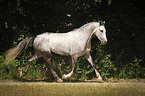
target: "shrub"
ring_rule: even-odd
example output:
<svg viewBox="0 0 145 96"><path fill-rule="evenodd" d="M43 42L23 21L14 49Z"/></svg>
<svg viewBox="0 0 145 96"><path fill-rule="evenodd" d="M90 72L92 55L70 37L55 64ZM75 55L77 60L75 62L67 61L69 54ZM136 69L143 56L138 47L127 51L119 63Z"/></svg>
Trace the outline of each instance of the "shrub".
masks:
<svg viewBox="0 0 145 96"><path fill-rule="evenodd" d="M12 60L8 66L6 63L3 55L0 55L0 79L13 79L17 77L18 76L17 67L18 62L19 64L18 60Z"/></svg>
<svg viewBox="0 0 145 96"><path fill-rule="evenodd" d="M135 57L133 61L125 65L121 71L119 75L120 78L132 78L130 79L135 78L145 77L143 75L145 74L142 74L144 70L143 69L140 64L140 62L143 60L139 60L139 59Z"/></svg>

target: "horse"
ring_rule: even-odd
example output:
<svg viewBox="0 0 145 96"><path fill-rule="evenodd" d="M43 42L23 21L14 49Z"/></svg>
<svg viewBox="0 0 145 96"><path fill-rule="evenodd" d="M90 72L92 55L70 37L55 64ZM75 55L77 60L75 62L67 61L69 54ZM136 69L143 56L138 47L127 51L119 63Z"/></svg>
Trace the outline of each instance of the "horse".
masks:
<svg viewBox="0 0 145 96"><path fill-rule="evenodd" d="M6 52L6 61L7 63L18 56L19 55L30 45L28 44L33 44L35 55L31 58L28 61L25 69L23 72L22 76L24 76L27 72L31 61L35 60L41 57L43 57L46 63L46 66L51 72L54 77L59 82L63 82L62 78L63 79L65 79L71 77L71 76L76 69L77 66L76 65L78 57L83 56L85 57L92 66L94 68L96 75L97 76L99 80L103 80L100 74L97 70L95 64L94 64L90 53L91 47L91 40L93 35L96 35L101 42L102 45L105 45L107 42L105 25L105 21L100 21L96 22L91 22L86 24L79 28L73 30L69 32L63 33L58 33L46 32L35 37L30 37L23 40L15 47L10 49ZM55 53L60 55L71 56L72 62L72 69L70 73L66 74L63 75L61 79L56 73L51 66L51 52Z"/></svg>

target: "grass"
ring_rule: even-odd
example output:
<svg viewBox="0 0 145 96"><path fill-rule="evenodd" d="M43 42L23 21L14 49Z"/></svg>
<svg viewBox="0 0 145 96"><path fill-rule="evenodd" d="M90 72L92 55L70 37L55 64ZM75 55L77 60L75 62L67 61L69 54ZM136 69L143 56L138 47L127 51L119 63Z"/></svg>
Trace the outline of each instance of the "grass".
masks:
<svg viewBox="0 0 145 96"><path fill-rule="evenodd" d="M0 96L144 96L145 94L145 83L109 83L49 83L41 82L23 83L21 82L17 83L13 82L15 83L10 83L0 84Z"/></svg>

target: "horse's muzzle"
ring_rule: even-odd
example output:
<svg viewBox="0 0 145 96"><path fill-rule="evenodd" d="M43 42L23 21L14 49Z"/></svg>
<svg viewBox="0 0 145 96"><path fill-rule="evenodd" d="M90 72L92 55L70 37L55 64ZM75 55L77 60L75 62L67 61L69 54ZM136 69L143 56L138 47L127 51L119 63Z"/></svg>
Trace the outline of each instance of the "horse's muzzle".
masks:
<svg viewBox="0 0 145 96"><path fill-rule="evenodd" d="M103 45L105 45L107 43L107 39L106 41L100 43Z"/></svg>

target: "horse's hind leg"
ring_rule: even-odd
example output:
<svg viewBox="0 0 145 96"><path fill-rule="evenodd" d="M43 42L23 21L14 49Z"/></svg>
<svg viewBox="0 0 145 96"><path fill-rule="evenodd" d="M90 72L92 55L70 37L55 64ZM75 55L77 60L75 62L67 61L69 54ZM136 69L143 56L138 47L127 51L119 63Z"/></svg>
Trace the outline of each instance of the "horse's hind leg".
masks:
<svg viewBox="0 0 145 96"><path fill-rule="evenodd" d="M22 74L22 76L26 75L26 74L28 71L29 66L31 61L35 60L36 59L40 58L40 55L39 57L36 53L33 57L28 60L26 67Z"/></svg>
<svg viewBox="0 0 145 96"><path fill-rule="evenodd" d="M52 69L51 64L51 56L45 56L44 58L46 62L46 67L51 70L52 75L56 78L58 82L62 82L64 81L60 78L58 76L54 70Z"/></svg>
<svg viewBox="0 0 145 96"><path fill-rule="evenodd" d="M71 77L71 76L76 69L77 65L76 66L77 61L77 57L72 57L72 71L68 74L64 74L62 77L62 79L65 79Z"/></svg>
<svg viewBox="0 0 145 96"><path fill-rule="evenodd" d="M96 76L97 76L99 80L103 80L101 76L97 70L95 64L94 64L91 56L90 53L85 54L84 56L92 66L95 70Z"/></svg>

